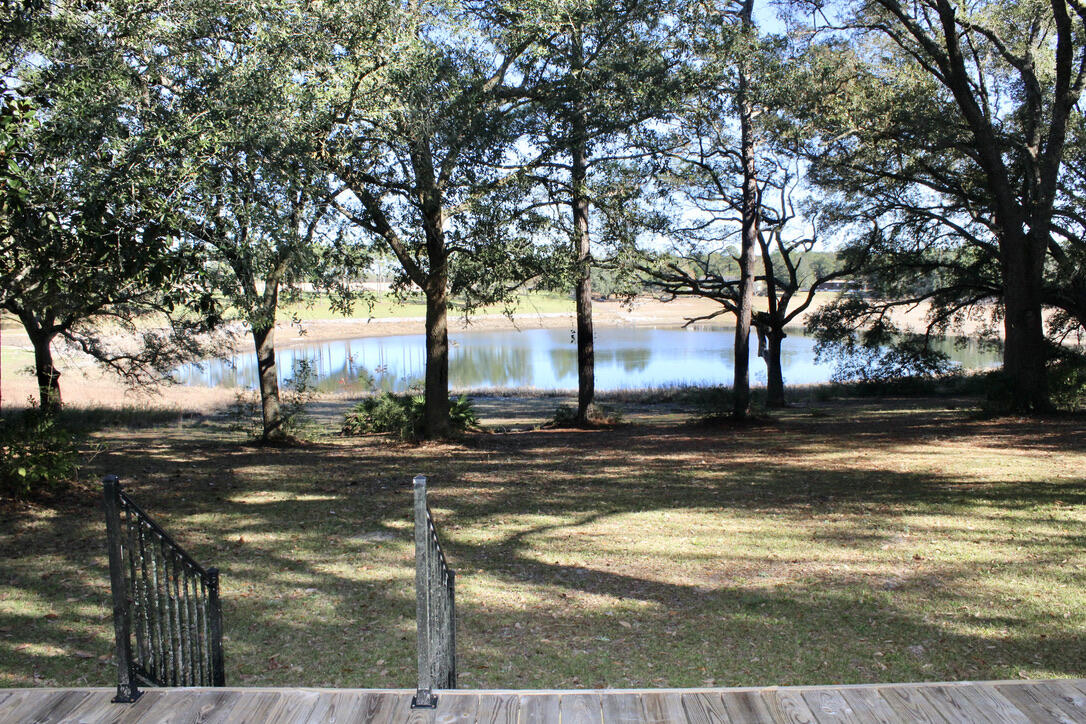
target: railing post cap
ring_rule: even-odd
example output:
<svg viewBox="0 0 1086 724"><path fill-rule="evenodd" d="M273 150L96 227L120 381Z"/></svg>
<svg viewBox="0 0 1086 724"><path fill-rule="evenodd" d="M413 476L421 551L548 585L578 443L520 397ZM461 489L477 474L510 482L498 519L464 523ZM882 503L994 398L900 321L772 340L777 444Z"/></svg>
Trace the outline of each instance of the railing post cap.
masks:
<svg viewBox="0 0 1086 724"><path fill-rule="evenodd" d="M117 475L113 474L106 474L102 479L102 483L106 486L119 484L119 479Z"/></svg>
<svg viewBox="0 0 1086 724"><path fill-rule="evenodd" d="M425 487L427 483L427 477L424 475L416 475L413 479L413 483L415 487Z"/></svg>

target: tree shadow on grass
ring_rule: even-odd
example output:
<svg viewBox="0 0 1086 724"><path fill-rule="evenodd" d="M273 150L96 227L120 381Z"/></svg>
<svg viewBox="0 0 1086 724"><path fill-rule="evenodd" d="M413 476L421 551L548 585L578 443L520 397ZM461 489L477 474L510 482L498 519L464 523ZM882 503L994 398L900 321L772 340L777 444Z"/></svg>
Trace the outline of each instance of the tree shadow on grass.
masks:
<svg viewBox="0 0 1086 724"><path fill-rule="evenodd" d="M467 445L390 446L367 440L335 440L302 449L271 450L238 447L215 433L170 429L125 433L94 461L94 473L119 473L131 494L199 560L223 569L229 682L257 685L411 686L414 627L410 476L421 471L431 476L431 503L459 581L460 647L464 686L665 686L1005 678L1024 673L1083 676L1081 594L1084 587L1081 519L1068 512L1086 503L1086 481L1080 476L1048 482L1014 479L961 482L946 471L893 472L860 458L842 465L825 456L851 449L884 455L958 436L1073 456L1081 452L1073 426L978 422L947 412L869 413L863 408L836 419L785 417L769 430L727 432L645 424L591 432L547 431L480 436ZM0 543L0 684L110 684L110 627L103 524L95 507L5 514ZM636 551L639 538L665 541L657 554ZM682 538L713 535L728 545L702 547ZM945 556L936 546L961 549Z"/></svg>

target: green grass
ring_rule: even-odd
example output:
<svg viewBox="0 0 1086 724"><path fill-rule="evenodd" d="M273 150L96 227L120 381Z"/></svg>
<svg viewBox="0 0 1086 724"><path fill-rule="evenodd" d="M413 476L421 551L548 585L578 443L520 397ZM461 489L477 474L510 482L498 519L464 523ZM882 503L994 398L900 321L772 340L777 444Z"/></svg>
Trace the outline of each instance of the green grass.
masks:
<svg viewBox="0 0 1086 724"><path fill-rule="evenodd" d="M86 434L106 429L116 431L123 429L137 429L170 426L184 427L185 423L194 424L203 421L207 415L172 405L155 404L151 405L124 404L117 406L88 406L73 404L65 404L60 414L60 424L66 429L77 434ZM0 410L0 417L14 417L24 414L24 410L20 408Z"/></svg>
<svg viewBox="0 0 1086 724"><path fill-rule="evenodd" d="M223 569L228 684L234 685L400 687L413 686L414 615L410 477L423 472L432 478L431 504L452 565L457 569L461 686L497 688L747 685L1086 676L1086 464L1082 419L979 419L962 405L929 400L835 401L789 410L754 428L690 425L694 410L675 403L619 405L629 423L607 431L532 430L475 436L463 444L393 445L380 440L327 437L295 450L246 447L216 423L101 432L91 440L106 447L83 471L87 480L118 472L134 497L200 560ZM102 526L95 497L87 492L57 506L8 504L0 524L0 685L110 685L111 624ZM503 418L539 423L553 410L554 401L487 398L477 404L485 422Z"/></svg>
<svg viewBox="0 0 1086 724"><path fill-rule="evenodd" d="M33 368L34 364L34 353L28 350L10 347L0 347L0 370L12 373L28 368Z"/></svg>
<svg viewBox="0 0 1086 724"><path fill-rule="evenodd" d="M424 317L426 312L425 304L420 295L416 295L403 302L399 302L387 295L382 295L372 308L362 302L355 303L352 317L381 319L386 318L407 318ZM574 302L569 296L540 292L527 292L520 296L513 312L517 314L569 313L574 309ZM344 318L341 313L331 308L326 297L322 295L312 295L308 299L283 306L279 311L280 318L285 321L295 317L304 320L331 320ZM474 314L503 314L506 310L502 305L493 305L479 310ZM458 314L455 299L450 307L450 315Z"/></svg>
<svg viewBox="0 0 1086 724"><path fill-rule="evenodd" d="M5 311L0 311L0 329L4 330L13 329L22 329L22 322L14 315Z"/></svg>

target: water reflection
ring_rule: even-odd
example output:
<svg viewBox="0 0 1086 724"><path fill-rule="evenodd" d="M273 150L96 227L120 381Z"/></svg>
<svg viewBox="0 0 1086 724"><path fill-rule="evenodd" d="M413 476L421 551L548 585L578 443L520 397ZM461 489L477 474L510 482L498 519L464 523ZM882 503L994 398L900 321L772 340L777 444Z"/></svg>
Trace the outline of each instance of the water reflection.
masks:
<svg viewBox="0 0 1086 724"><path fill-rule="evenodd" d="M596 365L596 389L601 391L685 384L710 385L731 384L734 330L720 327L686 328L598 328L595 343ZM576 388L576 347L567 329L514 331L464 332L451 335L450 382L453 388L502 387L569 390ZM321 390L404 390L422 379L425 361L424 336L412 335L330 341L289 347L278 351L280 383L291 376L296 360L309 359ZM182 384L212 386L255 388L257 384L256 358L251 352L225 360L211 360L179 369L176 374ZM782 363L786 384L815 384L829 381L832 365L814 363L814 339L793 332L782 343ZM951 357L969 369L998 365L998 356L973 342L962 348L949 341L942 344ZM765 383L765 365L752 351L751 369L754 382Z"/></svg>

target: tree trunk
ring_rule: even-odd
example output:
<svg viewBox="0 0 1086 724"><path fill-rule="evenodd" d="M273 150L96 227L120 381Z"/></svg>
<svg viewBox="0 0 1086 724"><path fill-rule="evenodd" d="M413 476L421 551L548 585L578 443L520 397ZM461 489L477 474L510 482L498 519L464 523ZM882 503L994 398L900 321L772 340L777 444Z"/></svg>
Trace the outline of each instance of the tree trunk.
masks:
<svg viewBox="0 0 1086 724"><path fill-rule="evenodd" d="M449 349L447 319L449 250L446 245L444 225L446 220L443 207L443 191L435 173L428 138L418 138L411 146L411 158L416 177L419 209L421 213L429 268L427 274L417 268L413 280L421 287L426 299L426 355L424 391L423 436L429 439L449 437L450 427L449 380Z"/></svg>
<svg viewBox="0 0 1086 724"><path fill-rule="evenodd" d="M571 174L571 200L574 235L573 244L578 266L578 278L576 288L576 303L578 378L578 405L577 420L579 424L587 424L591 406L594 400L594 348L591 287L591 254L588 222L589 204L587 189L587 158L586 121L584 105L579 97L574 102L572 115ZM573 32L572 53L572 65L575 79L579 82L583 61L583 50L580 32L578 28Z"/></svg>
<svg viewBox="0 0 1086 724"><path fill-rule="evenodd" d="M35 361L35 369L39 391L40 408L44 413L53 415L59 412L62 406L61 390L59 384L60 372L56 369L51 352L51 343L55 335L48 332L39 331L29 336L34 349Z"/></svg>
<svg viewBox="0 0 1086 724"><path fill-rule="evenodd" d="M30 312L20 312L18 316L34 348L35 362L35 370L39 392L39 402L41 411L50 415L58 413L63 405L59 383L60 372L56 369L51 350L51 344L57 333L52 328L53 319L47 319L44 325Z"/></svg>
<svg viewBox="0 0 1086 724"><path fill-rule="evenodd" d="M445 267L442 263L440 274L431 276L426 292L426 348L424 433L428 439L448 437L450 431L449 424L450 407L448 385L449 351L447 319L447 297Z"/></svg>
<svg viewBox="0 0 1086 724"><path fill-rule="evenodd" d="M740 151L743 169L742 208L742 234L739 260L740 272L736 317L733 395L733 416L738 419L746 419L750 413L749 354L749 339L753 308L755 273L755 247L758 242L759 197L756 178L754 130L752 126L753 112L748 96L748 80L745 68L741 62L738 75L738 100L741 131L741 144ZM746 22L750 23L748 4Z"/></svg>
<svg viewBox="0 0 1086 724"><path fill-rule="evenodd" d="M579 278L576 287L576 302L578 381L578 421L582 424L588 423L589 409L594 400L594 340L591 289L591 258L588 225L588 201L585 194L580 191L584 182L583 147L581 155L575 155L574 168L574 189L573 214ZM580 179L578 179L578 167L580 167Z"/></svg>
<svg viewBox="0 0 1086 724"><path fill-rule="evenodd" d="M1010 383L1013 408L1019 412L1044 412L1052 409L1047 384L1045 336L1042 315L1042 270L1045 249L1027 235L1017 239L1006 239L1002 245L1005 324L1004 372Z"/></svg>
<svg viewBox="0 0 1086 724"><path fill-rule="evenodd" d="M252 332L257 356L263 427L262 439L266 441L285 438L281 409L274 344L274 326L269 327L254 327Z"/></svg>
<svg viewBox="0 0 1086 724"><path fill-rule="evenodd" d="M786 335L782 329L770 328L767 332L766 362L767 368L767 408L782 408L786 405L785 400L781 356L781 350L782 340Z"/></svg>

